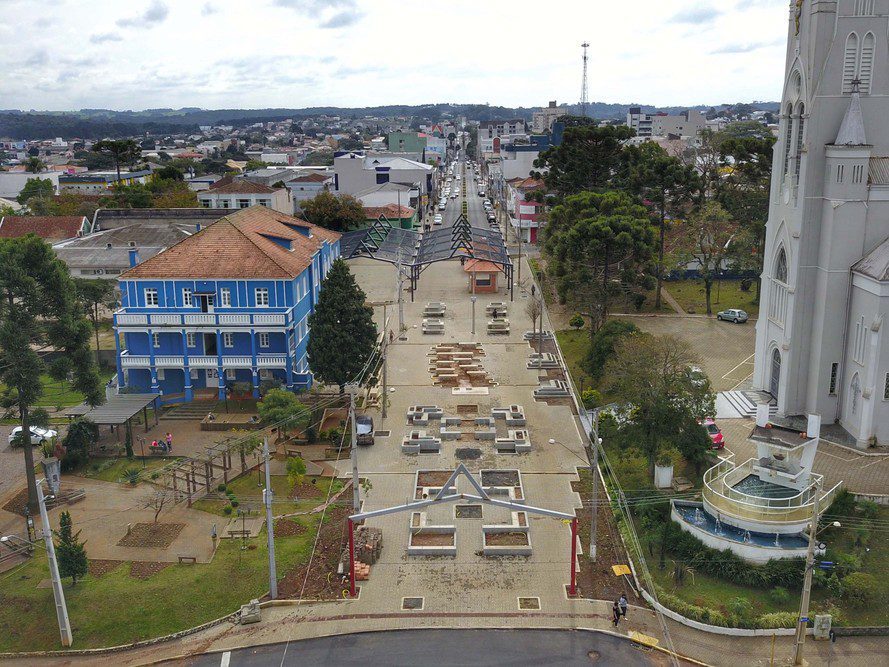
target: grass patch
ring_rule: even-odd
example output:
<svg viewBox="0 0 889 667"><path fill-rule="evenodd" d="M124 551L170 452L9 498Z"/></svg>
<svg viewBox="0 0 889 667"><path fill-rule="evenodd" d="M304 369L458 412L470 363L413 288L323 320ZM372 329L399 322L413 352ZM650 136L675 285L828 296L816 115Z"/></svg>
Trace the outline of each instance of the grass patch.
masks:
<svg viewBox="0 0 889 667"><path fill-rule="evenodd" d="M143 461L139 458L128 459L123 457L116 459L93 459L86 465L75 472L75 474L108 482L120 482L124 471L131 468L143 471ZM159 469L169 463L179 460L175 457L146 457L144 463L144 471L142 476L144 480L149 480L151 472Z"/></svg>
<svg viewBox="0 0 889 667"><path fill-rule="evenodd" d="M271 475L271 484L274 495L273 510L276 516L286 514L308 511L321 504L325 501L331 482L330 478L322 477L306 477L303 484L312 484L312 479L320 494L314 497L306 497L294 500L289 498L293 488L286 475ZM238 500L240 509L256 509L261 508L263 485L257 483L257 473L253 471L230 482L225 490L234 494ZM194 502L193 507L199 510L224 516L224 509L229 503L222 493L217 493L218 497L203 498ZM336 480L334 494L343 484ZM235 511L230 516L237 516Z"/></svg>
<svg viewBox="0 0 889 667"><path fill-rule="evenodd" d="M173 633L226 615L251 599L261 597L268 589L267 538L263 535L249 542L257 548L241 551L241 540L221 540L213 561L208 564L186 565L173 564L145 580L130 576L130 564L123 564L100 577L88 576L74 587L66 580L65 591L76 648L80 649L128 643ZM21 567L3 575L0 581L4 601L0 608L0 651L59 650L59 645L52 591L48 588L37 588L37 584L49 576L46 558L39 552ZM299 535L275 539L278 573L283 573L308 559L319 518L314 516L295 519L310 529Z"/></svg>
<svg viewBox="0 0 889 667"><path fill-rule="evenodd" d="M561 330L554 332L571 376L579 391L581 386L590 386L590 378L583 370L582 363L586 356L590 342L589 331L585 328L580 330Z"/></svg>
<svg viewBox="0 0 889 667"><path fill-rule="evenodd" d="M82 394L72 389L70 383L53 379L47 374L42 374L40 378L42 389L42 395L38 398L33 407L43 407L49 409L57 407L69 407L83 403L84 398ZM100 373L100 377L103 383L107 382L113 374L109 373ZM0 393L6 392L6 386L0 382Z"/></svg>
<svg viewBox="0 0 889 667"><path fill-rule="evenodd" d="M210 411L218 414L257 414L257 399L248 399L240 400L230 399L226 402L226 400L218 401Z"/></svg>
<svg viewBox="0 0 889 667"><path fill-rule="evenodd" d="M756 293L754 284L747 293L740 290L740 280L724 280L713 284L711 295L711 304L714 316L719 311L731 308L739 308L745 310L752 317L758 317L759 305L754 302ZM678 280L665 282L664 286L688 313L706 314L706 300L704 284L703 280Z"/></svg>

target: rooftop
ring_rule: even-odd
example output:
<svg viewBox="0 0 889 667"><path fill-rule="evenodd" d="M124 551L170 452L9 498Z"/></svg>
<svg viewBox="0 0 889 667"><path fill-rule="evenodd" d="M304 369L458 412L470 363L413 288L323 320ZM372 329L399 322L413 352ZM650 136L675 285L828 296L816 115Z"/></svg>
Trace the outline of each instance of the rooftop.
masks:
<svg viewBox="0 0 889 667"><path fill-rule="evenodd" d="M121 279L162 278L192 278L196 276L207 279L238 278L247 279L274 278L293 278L301 274L311 263L312 257L325 242L339 241L340 235L297 218L279 213L264 206L257 205L230 213L152 258L123 274Z"/></svg>
<svg viewBox="0 0 889 667"><path fill-rule="evenodd" d="M852 266L852 271L871 278L877 281L884 282L889 281L889 239L886 239L867 254L860 260Z"/></svg>
<svg viewBox="0 0 889 667"><path fill-rule="evenodd" d="M73 238L78 236L87 220L84 216L2 216L0 220L0 238L16 238L32 233L48 241L56 241Z"/></svg>
<svg viewBox="0 0 889 667"><path fill-rule="evenodd" d="M205 192L215 194L270 194L277 191L275 188L245 180L235 180L217 187L215 183Z"/></svg>

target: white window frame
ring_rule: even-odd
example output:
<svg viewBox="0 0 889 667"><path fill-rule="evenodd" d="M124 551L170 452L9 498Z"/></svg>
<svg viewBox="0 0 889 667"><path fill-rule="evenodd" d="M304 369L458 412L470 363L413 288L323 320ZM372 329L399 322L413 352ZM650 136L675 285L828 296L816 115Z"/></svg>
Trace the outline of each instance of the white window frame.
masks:
<svg viewBox="0 0 889 667"><path fill-rule="evenodd" d="M225 379L228 381L235 381L237 376L236 375L236 369L226 369L225 372Z"/></svg>
<svg viewBox="0 0 889 667"><path fill-rule="evenodd" d="M151 337L152 335L152 346L155 350L160 348L160 344L159 333L155 332L152 332Z"/></svg>
<svg viewBox="0 0 889 667"><path fill-rule="evenodd" d="M231 288L224 287L220 289L220 307L231 307L232 304L231 299Z"/></svg>
<svg viewBox="0 0 889 667"><path fill-rule="evenodd" d="M188 288L182 288L182 299L183 307L191 307L193 304L193 293L192 289Z"/></svg>
<svg viewBox="0 0 889 667"><path fill-rule="evenodd" d="M196 336L195 332L186 332L186 348L192 348L196 347Z"/></svg>
<svg viewBox="0 0 889 667"><path fill-rule="evenodd" d="M143 296L145 304L145 307L159 307L159 290L156 288L143 288Z"/></svg>
<svg viewBox="0 0 889 667"><path fill-rule="evenodd" d="M223 347L228 348L234 348L234 340L233 333L229 332L223 332L222 335Z"/></svg>
<svg viewBox="0 0 889 667"><path fill-rule="evenodd" d="M260 332L258 335L258 341L259 347L264 348L270 348L270 334L266 332Z"/></svg>
<svg viewBox="0 0 889 667"><path fill-rule="evenodd" d="M270 303L270 296L268 288L262 288L258 287L254 289L255 303L257 307L269 307ZM261 300L260 295L263 295Z"/></svg>

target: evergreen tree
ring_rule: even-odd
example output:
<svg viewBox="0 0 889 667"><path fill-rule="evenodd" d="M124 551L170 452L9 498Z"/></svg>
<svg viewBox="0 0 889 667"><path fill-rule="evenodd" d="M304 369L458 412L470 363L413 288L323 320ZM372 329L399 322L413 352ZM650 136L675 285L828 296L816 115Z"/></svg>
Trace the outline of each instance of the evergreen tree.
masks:
<svg viewBox="0 0 889 667"><path fill-rule="evenodd" d="M79 540L80 531L73 533L72 522L69 512L63 511L60 516L60 530L54 532L58 542L55 546L60 576L65 577L69 575L72 579L72 585L76 585L77 579L85 576L88 571L88 561L84 546Z"/></svg>
<svg viewBox="0 0 889 667"><path fill-rule="evenodd" d="M357 284L347 265L342 259L338 259L333 264L323 283L319 299L314 312L309 318L310 336L307 350L310 367L316 378L325 383L338 385L342 394L346 384L358 376L373 353L377 334L372 308L365 304L366 296Z"/></svg>

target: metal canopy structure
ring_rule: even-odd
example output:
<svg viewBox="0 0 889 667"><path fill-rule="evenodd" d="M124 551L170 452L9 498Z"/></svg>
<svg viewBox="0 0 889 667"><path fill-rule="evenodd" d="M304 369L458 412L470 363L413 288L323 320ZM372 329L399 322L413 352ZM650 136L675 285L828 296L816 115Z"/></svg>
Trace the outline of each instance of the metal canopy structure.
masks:
<svg viewBox="0 0 889 667"><path fill-rule="evenodd" d="M464 500L468 500L501 507L515 511L519 511L546 516L570 523L571 529L571 554L568 593L572 596L576 595L576 583L577 531L578 527L576 514L542 508L515 502L491 498L480 483L476 480L464 464L460 463L434 498L409 502L405 504L377 510L357 513L348 517L349 552L350 558L350 597L356 597L355 577L354 524L366 519L416 510L425 507ZM456 488L456 479L461 476L469 482L476 494L459 493Z"/></svg>
<svg viewBox="0 0 889 667"><path fill-rule="evenodd" d="M98 425L122 425L142 410L146 408L159 399L160 394L119 394L111 397L107 402L88 411L82 415Z"/></svg>
<svg viewBox="0 0 889 667"><path fill-rule="evenodd" d="M394 226L382 215L368 228L345 234L341 240L341 250L343 258L348 259L362 256L399 266L409 280L412 300L421 273L433 263L455 259L476 259L490 262L498 267L507 277L511 301L514 286L512 261L499 231L472 226L462 213L451 227L444 227L420 233Z"/></svg>

